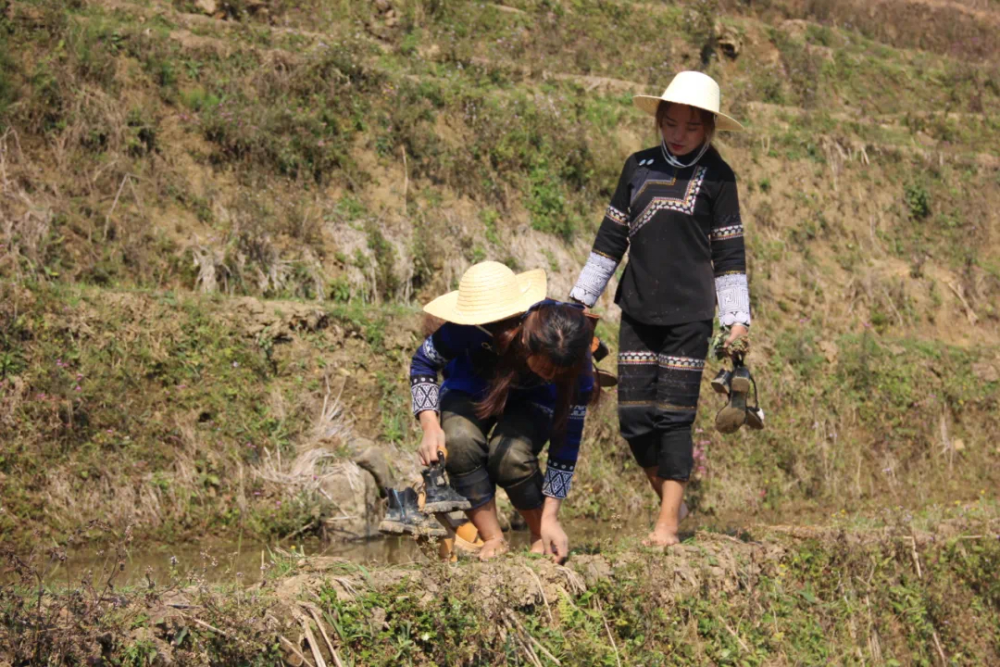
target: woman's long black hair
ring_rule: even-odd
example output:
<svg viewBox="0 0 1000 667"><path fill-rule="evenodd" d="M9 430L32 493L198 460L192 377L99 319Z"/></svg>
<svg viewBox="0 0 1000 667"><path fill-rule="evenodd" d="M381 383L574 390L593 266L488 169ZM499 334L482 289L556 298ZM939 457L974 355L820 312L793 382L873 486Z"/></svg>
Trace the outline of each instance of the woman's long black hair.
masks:
<svg viewBox="0 0 1000 667"><path fill-rule="evenodd" d="M557 394L553 420L553 432L564 430L574 400L596 401L599 395L596 383L590 397L576 396L580 375L590 372L589 359L594 327L580 308L574 305L557 302L545 301L535 306L524 315L502 321L491 326L499 359L485 397L477 406L477 414L481 419L498 415L505 409L509 393L520 375L531 371L527 365L528 356L535 355L542 357L556 369L556 376L552 381L556 386Z"/></svg>

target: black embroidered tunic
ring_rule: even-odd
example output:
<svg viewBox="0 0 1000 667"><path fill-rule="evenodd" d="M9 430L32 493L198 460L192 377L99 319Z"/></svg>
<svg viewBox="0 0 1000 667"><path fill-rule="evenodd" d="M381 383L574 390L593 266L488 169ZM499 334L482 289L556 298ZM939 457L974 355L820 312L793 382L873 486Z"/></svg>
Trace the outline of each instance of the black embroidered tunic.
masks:
<svg viewBox="0 0 1000 667"><path fill-rule="evenodd" d="M588 262L571 293L571 297L593 307L628 249L629 260L614 300L631 319L650 325L672 325L713 318L717 299L722 324L750 323L743 231L734 172L713 147L693 166L679 169L667 163L659 146L635 153L626 161L616 190L603 219ZM693 159L692 155L677 158L685 164Z"/></svg>

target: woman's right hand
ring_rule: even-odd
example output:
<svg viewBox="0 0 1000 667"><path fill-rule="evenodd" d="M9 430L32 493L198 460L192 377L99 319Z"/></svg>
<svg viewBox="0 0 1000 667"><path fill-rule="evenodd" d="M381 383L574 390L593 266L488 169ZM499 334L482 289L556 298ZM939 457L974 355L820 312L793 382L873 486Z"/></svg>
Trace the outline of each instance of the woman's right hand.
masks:
<svg viewBox="0 0 1000 667"><path fill-rule="evenodd" d="M438 462L439 458L438 453L445 450L445 434L443 430L440 426L432 425L424 428L423 437L418 452L421 462L426 466Z"/></svg>

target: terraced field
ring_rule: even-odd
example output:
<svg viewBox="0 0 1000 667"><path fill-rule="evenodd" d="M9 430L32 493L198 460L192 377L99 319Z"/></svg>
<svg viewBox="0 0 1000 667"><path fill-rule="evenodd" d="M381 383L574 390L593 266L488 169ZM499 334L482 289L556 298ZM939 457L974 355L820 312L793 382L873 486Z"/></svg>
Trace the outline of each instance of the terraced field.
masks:
<svg viewBox="0 0 1000 667"><path fill-rule="evenodd" d="M361 0L0 0L0 529L11 558L128 534L143 544L172 544L211 534L227 539L365 536L381 510L380 489L412 477L415 437L405 378L409 356L423 334L418 304L453 286L469 263L494 258L519 269L546 267L553 296L566 295L586 257L599 219L627 155L656 141L651 122L631 105L632 94L659 92L678 69L702 69L721 81L724 107L749 128L717 143L738 175L748 243L754 322L754 366L769 429L724 438L710 429L715 407L707 391L698 427L704 471L690 488L695 517L733 533L744 524L859 525L917 514L959 518L973 506L989 527L1000 477L998 401L1000 394L1000 5L995 0L725 1L712 2ZM685 625L710 647L684 658L693 664L988 662L1000 649L995 635L972 646L940 623L939 593L919 588L879 603L900 624L889 649L839 623L858 609L836 611L818 632L838 630L839 653L794 653L780 628L763 644L749 644L736 615L711 630ZM645 516L651 502L618 434L612 393L592 418L568 513L583 521ZM657 660L648 653L623 653L627 636L609 615L607 664ZM988 584L971 583L976 624L996 619L997 599ZM608 293L599 304L603 334L614 347L618 314ZM414 661L487 661L481 654L410 653ZM835 592L804 588L812 570L791 589L830 605ZM895 574L914 567L911 553L889 549Z"/></svg>

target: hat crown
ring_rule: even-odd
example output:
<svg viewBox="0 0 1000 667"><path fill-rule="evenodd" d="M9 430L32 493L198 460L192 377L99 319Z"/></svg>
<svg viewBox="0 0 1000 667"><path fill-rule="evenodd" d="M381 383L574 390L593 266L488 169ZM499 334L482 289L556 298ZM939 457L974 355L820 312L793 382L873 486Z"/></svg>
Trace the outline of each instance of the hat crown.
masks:
<svg viewBox="0 0 1000 667"><path fill-rule="evenodd" d="M711 77L700 72L692 71L683 71L676 75L662 95L662 99L670 102L694 106L718 114L721 107L721 96L719 84Z"/></svg>
<svg viewBox="0 0 1000 667"><path fill-rule="evenodd" d="M525 312L534 304L545 298L547 283L544 270L536 269L516 274L506 265L493 261L487 261L474 265L465 271L459 283L459 288L437 298L424 306L425 312L450 322L463 325L481 325L499 321Z"/></svg>
<svg viewBox="0 0 1000 667"><path fill-rule="evenodd" d="M458 293L457 308L460 312L472 313L487 303L499 308L518 302L523 293L514 273L510 268L500 262L486 261L470 267L463 275L460 281Z"/></svg>

